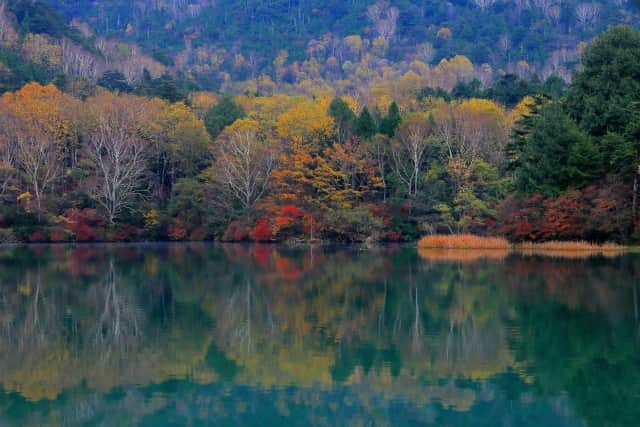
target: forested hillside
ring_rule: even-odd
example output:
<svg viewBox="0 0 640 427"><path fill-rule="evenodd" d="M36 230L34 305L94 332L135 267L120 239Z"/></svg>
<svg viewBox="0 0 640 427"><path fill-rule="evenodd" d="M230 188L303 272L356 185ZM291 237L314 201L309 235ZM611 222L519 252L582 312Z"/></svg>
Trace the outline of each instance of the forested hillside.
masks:
<svg viewBox="0 0 640 427"><path fill-rule="evenodd" d="M187 80L203 89L242 93L246 91L310 93L309 86L333 88L342 94L364 96L365 89L379 85L381 81L421 79L424 85L450 90L458 80L476 78L484 85L490 85L507 72L528 79L536 76L542 80L554 74L568 81L586 43L609 26L620 24L638 25L639 7L631 0L608 0L600 2L582 2L578 0L457 0L449 3L441 0L352 1L286 0L157 0L151 1L97 0L15 0L7 3L4 22L15 21L15 29L21 36L32 34L46 37L36 41L48 49L63 51L58 62L52 57L46 64L56 72L95 81L106 71L116 69L124 74L128 85L134 85L142 79L142 70L146 67L156 78L166 72ZM23 54L35 66L42 66L43 59Z"/></svg>
<svg viewBox="0 0 640 427"><path fill-rule="evenodd" d="M303 60L317 44L329 42L322 54L329 56L338 53L340 40L349 36L359 36L370 45L387 43L391 49L384 56L397 61L416 54L416 47L427 42L433 47L432 59L436 61L457 54L465 55L478 64L487 63L496 68L511 66L521 60L542 66L554 51L574 48L611 24L630 23L634 22L634 8L624 0L594 2L546 0L457 0L450 2L438 0L407 0L385 1L361 0L342 1L332 0L248 0L239 2L231 0L158 0L150 2L136 2L124 1L54 0L55 5L65 12L69 18L78 17L93 24L100 33L115 35L139 42L149 49L164 48L166 53L215 44L225 50L256 57L256 66L262 61L272 61L280 49L286 49L293 60Z"/></svg>

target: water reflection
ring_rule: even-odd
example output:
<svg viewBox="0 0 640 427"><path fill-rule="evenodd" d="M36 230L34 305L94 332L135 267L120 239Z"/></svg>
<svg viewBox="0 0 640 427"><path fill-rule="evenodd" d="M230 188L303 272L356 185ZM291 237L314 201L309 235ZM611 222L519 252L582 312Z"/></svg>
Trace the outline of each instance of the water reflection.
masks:
<svg viewBox="0 0 640 427"><path fill-rule="evenodd" d="M389 247L363 252L353 248L296 249L262 246L185 245L93 246L50 246L0 249L0 402L0 424L13 425L286 425L394 425L633 426L640 414L640 353L638 307L640 257L629 254L615 258L561 259L514 254L497 257L425 258L413 248Z"/></svg>

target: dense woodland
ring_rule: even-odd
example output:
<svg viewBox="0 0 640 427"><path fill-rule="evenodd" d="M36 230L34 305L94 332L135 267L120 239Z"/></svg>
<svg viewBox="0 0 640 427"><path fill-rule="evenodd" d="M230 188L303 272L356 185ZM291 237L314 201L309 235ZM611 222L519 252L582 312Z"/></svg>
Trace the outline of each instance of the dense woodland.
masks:
<svg viewBox="0 0 640 427"><path fill-rule="evenodd" d="M289 62L282 51L274 63L274 76L245 74L246 81L229 75L224 93L204 91L192 75L176 71L131 43L98 37L80 24L68 26L63 16L37 0L34 7L20 10L21 2L0 6L0 36L4 67L0 72L5 92L0 101L0 241L72 241L166 239L172 240L283 241L287 240L386 241L412 240L423 234L467 232L504 235L513 240L582 239L628 241L638 239L638 184L640 140L640 33L629 26L614 27L577 51L582 52L582 65L568 86L562 77L550 74L544 81L527 73L524 63L517 74L503 73L485 80L467 56L455 55L430 66L429 59L380 65L369 50L377 48L359 36L345 38L350 53L361 59L352 63L353 72L329 77L320 61ZM50 34L34 32L39 26Z"/></svg>

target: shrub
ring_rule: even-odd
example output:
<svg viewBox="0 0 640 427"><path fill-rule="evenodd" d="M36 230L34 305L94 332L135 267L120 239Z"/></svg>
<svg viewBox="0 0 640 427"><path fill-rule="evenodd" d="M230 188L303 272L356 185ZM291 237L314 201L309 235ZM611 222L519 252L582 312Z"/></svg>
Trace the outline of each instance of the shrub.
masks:
<svg viewBox="0 0 640 427"><path fill-rule="evenodd" d="M272 240L272 228L268 218L263 217L257 222L254 228L253 233L253 237L255 241L260 242L267 242Z"/></svg>
<svg viewBox="0 0 640 427"><path fill-rule="evenodd" d="M50 241L55 243L60 242L67 242L71 240L71 236L70 232L66 229L64 225L58 224L51 229L50 236Z"/></svg>
<svg viewBox="0 0 640 427"><path fill-rule="evenodd" d="M128 224L121 225L113 232L108 236L108 240L112 241L121 242L127 242L136 241L138 238L138 229L134 225Z"/></svg>
<svg viewBox="0 0 640 427"><path fill-rule="evenodd" d="M177 241L181 241L186 239L187 235L187 231L183 226L174 223L169 225L168 232L168 236L170 240Z"/></svg>
<svg viewBox="0 0 640 427"><path fill-rule="evenodd" d="M250 240L251 236L251 227L247 225L246 221L242 220L237 220L231 222L226 228L224 232L221 240L228 242L237 242L246 241Z"/></svg>
<svg viewBox="0 0 640 427"><path fill-rule="evenodd" d="M42 229L38 229L32 233L28 236L28 241L32 243L37 243L49 241L46 234Z"/></svg>
<svg viewBox="0 0 640 427"><path fill-rule="evenodd" d="M98 236L103 234L104 219L96 210L86 208L84 209L71 209L66 211L65 216L68 230L74 235L76 241L83 242L96 240Z"/></svg>
<svg viewBox="0 0 640 427"><path fill-rule="evenodd" d="M12 229L0 229L0 244L10 244L19 243L19 239L16 236Z"/></svg>
<svg viewBox="0 0 640 427"><path fill-rule="evenodd" d="M201 241L206 240L207 236L207 232L205 228L201 226L199 226L192 230L189 234L189 240L194 241Z"/></svg>

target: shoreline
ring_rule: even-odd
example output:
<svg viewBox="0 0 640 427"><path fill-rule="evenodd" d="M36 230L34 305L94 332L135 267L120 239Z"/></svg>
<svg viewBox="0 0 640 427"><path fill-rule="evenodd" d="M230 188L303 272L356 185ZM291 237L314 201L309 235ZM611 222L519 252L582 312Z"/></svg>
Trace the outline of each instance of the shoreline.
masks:
<svg viewBox="0 0 640 427"><path fill-rule="evenodd" d="M419 246L419 240L400 242L387 241L371 243L363 242L317 241L311 242L301 241L293 243L283 242L226 241L216 240L183 240L179 241L167 240L104 241L76 241L54 242L28 242L0 243L0 248L14 247L63 246L136 246L206 244L257 246L276 246L293 248L307 246L319 247L324 246L348 246L372 248L380 246L397 246L412 247L425 250L460 252L467 251L506 251L520 253L543 251L554 252L589 252L593 251L614 252L622 251L633 252L640 252L640 245L636 244L626 245L617 243L615 248L604 248L597 246L590 248L545 248L543 243L510 243L508 247L501 248L481 247L435 246ZM575 243L575 241L557 241L556 243L564 243L568 244Z"/></svg>

